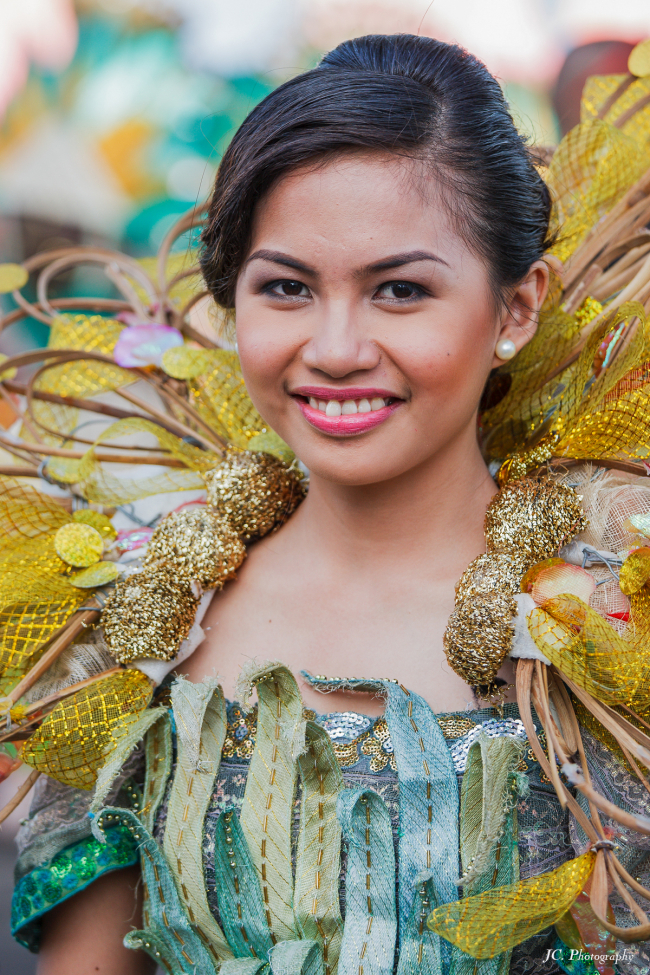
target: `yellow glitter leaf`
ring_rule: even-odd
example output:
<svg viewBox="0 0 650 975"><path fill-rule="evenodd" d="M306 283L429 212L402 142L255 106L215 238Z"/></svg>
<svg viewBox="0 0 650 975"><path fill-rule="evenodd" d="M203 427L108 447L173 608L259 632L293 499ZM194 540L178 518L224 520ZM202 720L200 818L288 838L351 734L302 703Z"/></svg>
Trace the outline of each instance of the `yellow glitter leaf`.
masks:
<svg viewBox="0 0 650 975"><path fill-rule="evenodd" d="M103 539L97 530L89 525L71 523L60 528L57 532L55 538L55 548L57 553L64 562L75 567L85 567L90 566L99 561L103 552Z"/></svg>
<svg viewBox="0 0 650 975"><path fill-rule="evenodd" d="M117 537L117 533L110 520L106 515L88 508L85 508L74 512L73 517L74 522L89 525L97 530L102 537L106 539L112 540Z"/></svg>
<svg viewBox="0 0 650 975"><path fill-rule="evenodd" d="M637 77L644 77L650 75L650 37L636 45L630 54L628 60L628 69L631 74Z"/></svg>
<svg viewBox="0 0 650 975"><path fill-rule="evenodd" d="M622 566L619 577L619 583L621 591L628 596L640 591L650 580L650 548L643 547L630 554Z"/></svg>
<svg viewBox="0 0 650 975"><path fill-rule="evenodd" d="M435 908L426 923L432 930L474 958L493 958L553 924L570 908L592 872L595 860L595 852L588 852L563 864L555 870L499 888L492 888L483 893Z"/></svg>
<svg viewBox="0 0 650 975"><path fill-rule="evenodd" d="M114 562L106 561L101 561L71 576L69 580L72 586L83 589L88 588L93 588L105 585L117 578L119 574L119 570L117 566Z"/></svg>
<svg viewBox="0 0 650 975"><path fill-rule="evenodd" d="M178 346L164 351L162 358L162 366L165 372L174 378L182 380L195 378L210 371L218 361L216 350L200 349L184 346Z"/></svg>
<svg viewBox="0 0 650 975"><path fill-rule="evenodd" d="M0 293L8 293L22 288L28 282L28 273L22 265L11 263L0 264Z"/></svg>
<svg viewBox="0 0 650 975"><path fill-rule="evenodd" d="M284 442L280 436L270 429L268 432L256 434L248 441L248 449L252 451L267 453L278 458L286 464L290 466L295 458L295 454L288 445Z"/></svg>

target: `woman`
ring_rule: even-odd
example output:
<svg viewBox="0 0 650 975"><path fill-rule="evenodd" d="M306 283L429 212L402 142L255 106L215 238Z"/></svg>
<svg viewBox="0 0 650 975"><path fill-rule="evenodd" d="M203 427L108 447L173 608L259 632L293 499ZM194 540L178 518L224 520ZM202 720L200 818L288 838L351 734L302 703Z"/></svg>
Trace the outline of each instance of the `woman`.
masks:
<svg viewBox="0 0 650 975"><path fill-rule="evenodd" d="M513 633L520 681L531 658L556 663L526 631L526 617L545 601L520 582L527 569L569 568L581 578L546 592L590 599L594 588L583 557L570 559L571 539L585 540L586 522L571 485L592 483L593 473L563 473L560 488L536 486L527 509L532 549L515 536L508 551L483 534L487 510L502 524L503 506L476 432L483 390L533 338L549 286L550 192L514 126L497 82L465 51L427 38L400 36L359 38L339 46L315 69L281 86L251 112L223 157L203 234L202 269L217 305L235 311L237 347L248 392L260 415L309 471L309 490L294 514L300 477L290 468L283 490L295 493L269 535L253 520L235 533L251 546L236 579L201 604L203 642L175 666L173 758L169 725L156 715L109 758L100 800L91 807L96 837L131 832L132 852L94 867L92 883L69 887L47 910L31 905L16 927L25 942L43 924L38 973L145 973L158 959L173 971L261 972L341 972L572 972L571 947L612 950L616 939L592 919L580 927L568 909L590 882L585 873L563 908L474 956L438 912L427 927L431 911L514 884L591 856L603 864L610 834L586 835L554 796L559 773L526 750L526 732L514 702ZM48 824L75 826L88 808L68 786L42 784L24 834L20 885L42 883L56 856L29 856ZM148 566L155 574L183 545L161 528L150 543L144 574L119 582L103 619L108 647L121 663L162 653L128 653L128 608ZM128 760L143 793L137 820L116 794L102 811L112 776L146 730L147 780L142 783L142 751ZM492 552L511 568L494 611L465 572ZM239 541L226 540L220 575L201 587L212 591L234 576ZM224 481L207 474L208 500L222 516L227 508ZM86 821L74 838L83 857L100 848ZM647 948L634 945L620 972L644 971ZM608 782L632 777L618 764L600 768ZM148 660L140 669L160 686L164 673ZM625 792L629 817L639 814L632 787ZM142 911L138 844L148 894ZM257 714L240 707L254 690L259 703ZM560 720L557 755L570 737ZM644 853L634 861L639 878L647 868ZM641 488L641 512L650 510L648 491ZM553 457L553 449L522 472Z"/></svg>

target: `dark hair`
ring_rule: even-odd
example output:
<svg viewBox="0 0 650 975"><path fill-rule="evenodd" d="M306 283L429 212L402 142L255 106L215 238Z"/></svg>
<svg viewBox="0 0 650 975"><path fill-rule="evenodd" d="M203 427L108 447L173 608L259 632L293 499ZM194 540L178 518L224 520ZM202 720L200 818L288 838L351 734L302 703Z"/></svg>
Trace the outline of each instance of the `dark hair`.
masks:
<svg viewBox="0 0 650 975"><path fill-rule="evenodd" d="M237 278L248 249L255 205L281 177L301 166L338 153L365 150L403 155L426 162L440 182L456 191L444 195L464 239L488 264L494 297L502 301L509 287L517 284L546 249L551 200L545 184L534 167L528 148L514 125L499 84L480 61L461 48L426 37L402 34L365 36L344 42L324 57L316 68L299 75L274 90L250 113L233 138L220 165L203 234L202 267L207 285L219 305L232 309Z"/></svg>

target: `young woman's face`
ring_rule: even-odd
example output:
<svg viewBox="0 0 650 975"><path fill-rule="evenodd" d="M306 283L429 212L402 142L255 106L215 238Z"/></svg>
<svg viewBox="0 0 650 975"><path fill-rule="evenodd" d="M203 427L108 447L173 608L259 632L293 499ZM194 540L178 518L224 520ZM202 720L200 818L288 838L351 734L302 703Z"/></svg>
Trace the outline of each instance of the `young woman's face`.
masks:
<svg viewBox="0 0 650 975"><path fill-rule="evenodd" d="M469 249L433 192L426 193L410 165L399 159L357 155L338 158L326 165L293 173L279 182L261 202L255 214L250 251L237 283L236 314L238 347L247 388L259 412L314 474L348 485L369 484L397 477L440 454L475 444L477 407L489 372L498 362L494 348L499 337L512 338L519 349L533 333L505 311L496 312L485 264Z"/></svg>

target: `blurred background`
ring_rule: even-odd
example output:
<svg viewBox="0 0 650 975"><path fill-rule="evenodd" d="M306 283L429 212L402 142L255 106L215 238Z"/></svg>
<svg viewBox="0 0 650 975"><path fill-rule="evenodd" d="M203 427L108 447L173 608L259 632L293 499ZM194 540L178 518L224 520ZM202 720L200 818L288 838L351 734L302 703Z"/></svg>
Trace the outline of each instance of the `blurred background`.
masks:
<svg viewBox="0 0 650 975"><path fill-rule="evenodd" d="M0 262L19 262L38 251L79 244L118 247L137 257L153 254L176 217L207 196L219 161L234 130L256 103L281 82L316 63L323 52L348 37L371 32L412 32L460 43L482 59L501 82L520 130L538 145L554 145L579 119L580 92L588 75L625 73L631 47L650 34L650 0L382 0L0 0ZM35 958L11 941L8 933L13 859L13 834L27 810L23 804L0 830L0 975L33 975ZM47 326L29 319L0 332L0 352L8 354L47 343ZM104 279L88 267L58 278L54 286L67 294L102 294ZM19 772L0 788L0 806L7 801L21 782ZM2 294L0 307L4 313L13 307L10 296Z"/></svg>

